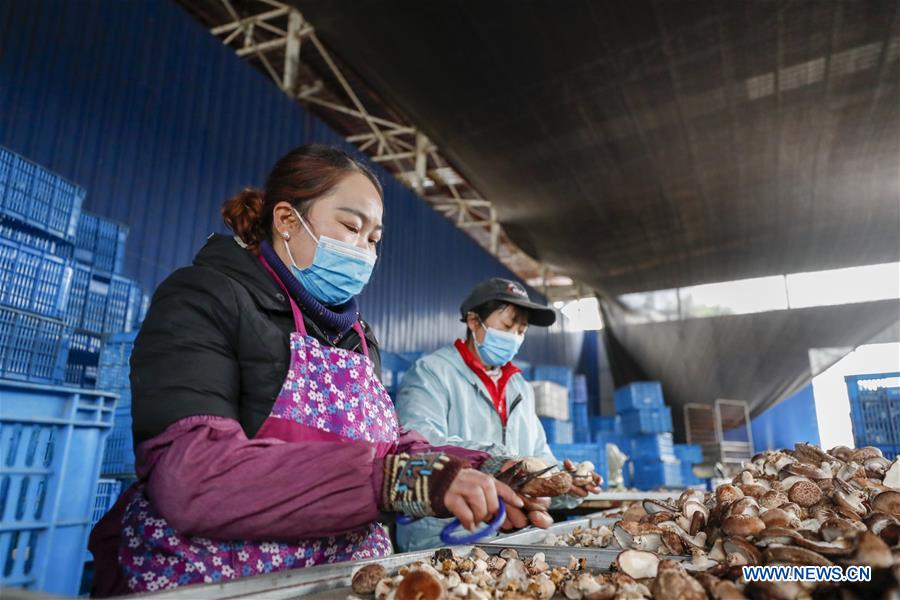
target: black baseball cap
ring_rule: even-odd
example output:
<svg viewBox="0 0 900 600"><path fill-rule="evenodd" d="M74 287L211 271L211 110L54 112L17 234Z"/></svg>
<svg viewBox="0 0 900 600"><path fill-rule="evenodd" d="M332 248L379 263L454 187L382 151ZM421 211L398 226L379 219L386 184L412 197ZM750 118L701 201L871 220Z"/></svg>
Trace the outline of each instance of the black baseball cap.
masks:
<svg viewBox="0 0 900 600"><path fill-rule="evenodd" d="M537 303L531 301L524 287L515 281L501 278L491 278L477 285L463 302L460 308L462 321L466 320L468 313L477 307L488 302L496 300L527 309L529 324L544 327L551 326L556 320L556 311L551 307Z"/></svg>

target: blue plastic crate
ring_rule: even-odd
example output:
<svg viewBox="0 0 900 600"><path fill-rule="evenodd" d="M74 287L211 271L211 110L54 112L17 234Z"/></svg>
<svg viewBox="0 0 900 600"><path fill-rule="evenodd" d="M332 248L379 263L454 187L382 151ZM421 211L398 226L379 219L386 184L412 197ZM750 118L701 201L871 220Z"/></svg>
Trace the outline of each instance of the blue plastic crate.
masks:
<svg viewBox="0 0 900 600"><path fill-rule="evenodd" d="M27 247L12 241L0 239L0 304L32 313L56 318L64 315L71 283L73 271L67 260L37 249Z"/></svg>
<svg viewBox="0 0 900 600"><path fill-rule="evenodd" d="M106 333L126 331L131 328L133 320L131 313L132 307L132 291L135 284L129 279L118 276L113 276L110 282L102 331Z"/></svg>
<svg viewBox="0 0 900 600"><path fill-rule="evenodd" d="M897 411L894 406L900 403L900 373L896 372L858 375L845 377L850 402L854 439L857 446L871 445L878 446L890 446L900 444L900 431L897 427L900 423L900 419L894 419Z"/></svg>
<svg viewBox="0 0 900 600"><path fill-rule="evenodd" d="M29 590L68 596L78 594L83 564L79 558L84 556L91 524L103 447L112 424L115 400L113 395L68 388L33 385L0 380L0 447L3 469L0 490L0 562L4 567L0 572L0 586L22 587Z"/></svg>
<svg viewBox="0 0 900 600"><path fill-rule="evenodd" d="M98 479L94 504L91 516L90 527L93 528L113 506L120 495L122 490L122 482L115 479ZM90 552L88 552L88 560L91 560Z"/></svg>
<svg viewBox="0 0 900 600"><path fill-rule="evenodd" d="M703 462L702 448L700 445L690 444L674 444L674 455L684 464L697 464Z"/></svg>
<svg viewBox="0 0 900 600"><path fill-rule="evenodd" d="M583 404L588 402L587 378L583 375L578 374L573 377L571 394L572 393L573 404Z"/></svg>
<svg viewBox="0 0 900 600"><path fill-rule="evenodd" d="M641 490L650 490L662 487L670 488L683 486L682 479L681 466L678 460L664 462L642 461L630 461L630 469L634 471L629 485Z"/></svg>
<svg viewBox="0 0 900 600"><path fill-rule="evenodd" d="M97 388L114 392L120 396L119 411L130 411L131 404L130 383L130 359L137 332L112 334L103 346L99 359L99 364L97 376Z"/></svg>
<svg viewBox="0 0 900 600"><path fill-rule="evenodd" d="M73 241L77 222L80 215L84 197L84 191L61 177L3 148L0 148L0 179L6 179L0 186L2 197L0 203L0 214L68 242Z"/></svg>
<svg viewBox="0 0 900 600"><path fill-rule="evenodd" d="M36 228L31 225L10 218L0 214L0 239L52 254L61 258L72 258L73 244Z"/></svg>
<svg viewBox="0 0 900 600"><path fill-rule="evenodd" d="M30 210L31 192L36 171L38 166L17 155L13 155L10 172L3 209L3 214L27 223Z"/></svg>
<svg viewBox="0 0 900 600"><path fill-rule="evenodd" d="M672 416L670 407L662 407L664 408L633 410L621 413L621 425L623 432L630 435L672 432Z"/></svg>
<svg viewBox="0 0 900 600"><path fill-rule="evenodd" d="M65 322L69 327L78 328L82 327L84 316L84 310L91 278L91 271L89 267L76 263L73 268L73 275L65 315Z"/></svg>
<svg viewBox="0 0 900 600"><path fill-rule="evenodd" d="M630 442L630 457L636 460L647 459L652 461L667 460L675 460L673 439L671 433L659 433L659 434L631 436L627 438ZM629 452L623 448L627 454Z"/></svg>
<svg viewBox="0 0 900 600"><path fill-rule="evenodd" d="M614 391L614 402L617 413L633 410L662 408L664 403L661 385L659 382L652 381L648 382L635 382L619 388Z"/></svg>
<svg viewBox="0 0 900 600"><path fill-rule="evenodd" d="M573 370L567 367L547 365L535 365L533 368L533 379L536 381L550 381L560 385L571 391L573 378Z"/></svg>
<svg viewBox="0 0 900 600"><path fill-rule="evenodd" d="M92 388L96 386L100 353L103 345L101 336L83 332L72 333L66 365L65 374L65 382L76 386Z"/></svg>
<svg viewBox="0 0 900 600"><path fill-rule="evenodd" d="M621 426L621 418L618 414L614 416L594 416L590 418L592 431L599 433L607 432L618 433L622 431Z"/></svg>
<svg viewBox="0 0 900 600"><path fill-rule="evenodd" d="M135 474L135 460L132 427L132 418L131 413L120 408L116 412L113 428L106 442L101 471L104 476L126 477Z"/></svg>
<svg viewBox="0 0 900 600"><path fill-rule="evenodd" d="M14 380L41 383L61 383L64 379L65 364L70 340L69 331L61 321L42 317L15 310L0 307L0 377Z"/></svg>
<svg viewBox="0 0 900 600"><path fill-rule="evenodd" d="M126 226L90 213L82 212L76 232L75 255L76 259L107 275L120 273L123 267L128 231Z"/></svg>
<svg viewBox="0 0 900 600"><path fill-rule="evenodd" d="M0 148L0 214L3 214L3 208L12 170L12 165L15 158L14 154L1 147Z"/></svg>
<svg viewBox="0 0 900 600"><path fill-rule="evenodd" d="M571 422L567 421L562 421L549 417L538 417L544 429L548 443L553 444L569 444L573 443L573 426Z"/></svg>

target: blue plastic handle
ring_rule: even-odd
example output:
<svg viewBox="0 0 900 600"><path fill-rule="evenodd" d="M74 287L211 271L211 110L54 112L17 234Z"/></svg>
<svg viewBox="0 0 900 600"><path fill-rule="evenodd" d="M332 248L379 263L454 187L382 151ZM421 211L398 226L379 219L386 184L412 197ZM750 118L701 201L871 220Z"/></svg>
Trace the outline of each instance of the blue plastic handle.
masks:
<svg viewBox="0 0 900 600"><path fill-rule="evenodd" d="M487 524L487 527L477 531L459 536L453 536L455 530L461 527L461 522L457 519L455 519L443 528L440 534L440 538L442 542L449 545L474 543L497 532L504 521L506 517L506 510L504 502L500 501L498 511L494 518ZM419 517L412 517L408 515L399 515L396 520L400 525L407 525L419 519Z"/></svg>

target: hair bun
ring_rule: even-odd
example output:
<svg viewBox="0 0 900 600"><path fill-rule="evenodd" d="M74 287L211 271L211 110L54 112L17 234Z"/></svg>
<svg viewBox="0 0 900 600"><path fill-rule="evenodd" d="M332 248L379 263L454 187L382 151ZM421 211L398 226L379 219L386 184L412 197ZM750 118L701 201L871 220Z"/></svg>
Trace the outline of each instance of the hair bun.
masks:
<svg viewBox="0 0 900 600"><path fill-rule="evenodd" d="M252 188L245 188L222 205L221 213L225 224L254 252L258 252L259 245L266 236L263 231L262 220L262 212L264 201L263 192Z"/></svg>

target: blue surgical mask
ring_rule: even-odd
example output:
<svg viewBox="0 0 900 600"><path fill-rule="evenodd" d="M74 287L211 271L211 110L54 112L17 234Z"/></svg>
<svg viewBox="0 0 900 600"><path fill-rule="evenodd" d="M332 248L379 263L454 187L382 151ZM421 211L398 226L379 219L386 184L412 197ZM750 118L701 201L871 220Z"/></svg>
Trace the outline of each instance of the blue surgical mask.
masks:
<svg viewBox="0 0 900 600"><path fill-rule="evenodd" d="M309 293L325 305L332 306L343 304L360 293L370 279L376 260L376 255L361 249L351 244L325 236L315 236L299 213L295 209L295 213L306 231L317 244L313 262L309 267L301 268L297 266L286 240L284 241L287 252L292 264L291 271Z"/></svg>
<svg viewBox="0 0 900 600"><path fill-rule="evenodd" d="M515 357L520 347L524 340L524 335L508 332L486 327L482 322L482 326L485 330L485 335L482 343L476 345L481 360L487 365L493 367L505 365Z"/></svg>

